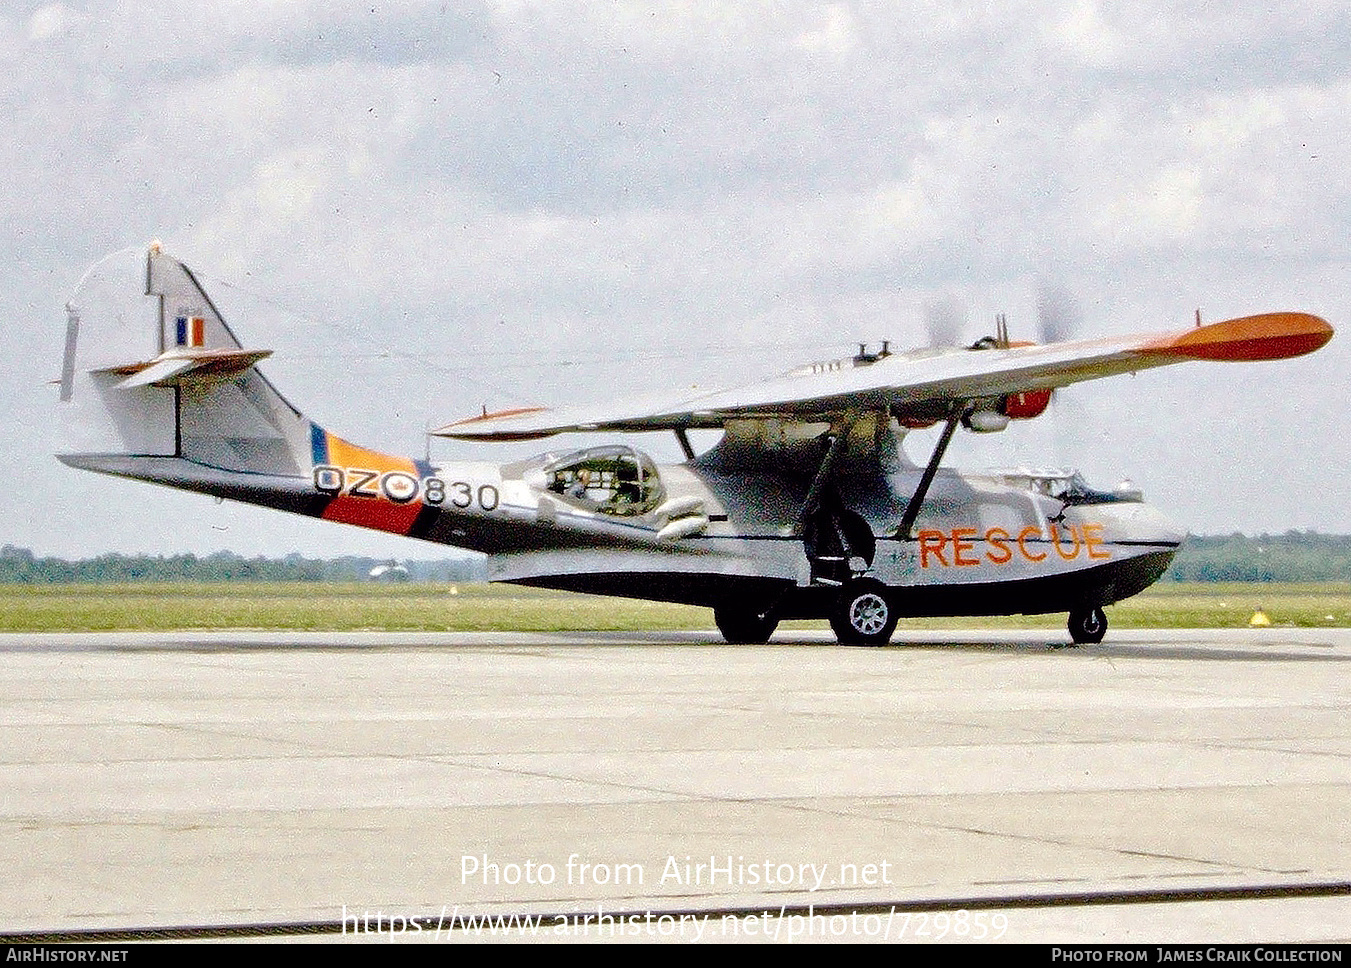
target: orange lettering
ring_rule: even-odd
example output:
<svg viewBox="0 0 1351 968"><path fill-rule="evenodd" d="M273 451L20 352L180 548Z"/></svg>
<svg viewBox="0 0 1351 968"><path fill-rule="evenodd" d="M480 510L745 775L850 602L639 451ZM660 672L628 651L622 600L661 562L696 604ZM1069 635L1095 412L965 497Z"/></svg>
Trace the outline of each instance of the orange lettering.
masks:
<svg viewBox="0 0 1351 968"><path fill-rule="evenodd" d="M1089 557L1095 559L1111 559L1111 552L1102 548L1100 543L1102 539L1103 525L1099 523L1085 524L1082 529L1086 548Z"/></svg>
<svg viewBox="0 0 1351 968"><path fill-rule="evenodd" d="M979 557L964 556L963 552L968 552L974 549L973 541L963 539L973 537L977 534L977 530L973 528L958 528L951 532L953 548L953 561L956 566L972 566L979 565Z"/></svg>
<svg viewBox="0 0 1351 968"><path fill-rule="evenodd" d="M987 551L986 556L992 563L1001 564L1006 564L1012 559L1012 551L1007 543L1012 538L1003 528L991 528L986 532L985 539L992 546L992 550Z"/></svg>
<svg viewBox="0 0 1351 968"><path fill-rule="evenodd" d="M1043 552L1038 555L1034 555L1028 552L1024 543L1028 537L1040 537L1040 533L1039 529L1029 526L1021 531L1017 540L1019 550L1023 557L1029 561L1035 562L1039 562L1043 560L1047 557L1047 553Z"/></svg>
<svg viewBox="0 0 1351 968"><path fill-rule="evenodd" d="M930 530L920 531L918 536L921 561L921 568L929 567L928 557L931 552L938 560L945 567L949 564L943 556L943 550L947 542L947 536L943 532Z"/></svg>
<svg viewBox="0 0 1351 968"><path fill-rule="evenodd" d="M1069 526L1067 529L1074 541L1072 548L1067 555L1060 541L1060 530L1053 524L1051 530L1054 545L1057 552L1062 559L1067 560L1072 560L1078 556L1080 545L1080 541L1077 529L1073 526Z"/></svg>

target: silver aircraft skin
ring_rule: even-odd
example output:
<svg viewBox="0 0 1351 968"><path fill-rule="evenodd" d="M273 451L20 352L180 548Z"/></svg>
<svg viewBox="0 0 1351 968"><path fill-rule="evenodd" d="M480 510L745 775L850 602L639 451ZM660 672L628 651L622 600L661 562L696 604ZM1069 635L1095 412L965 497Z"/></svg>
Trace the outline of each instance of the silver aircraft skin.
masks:
<svg viewBox="0 0 1351 968"><path fill-rule="evenodd" d="M628 443L551 452L522 462L441 462L377 453L332 435L290 405L256 367L271 351L244 348L190 270L153 244L147 254L117 254L92 267L69 305L60 395L66 437L59 458L69 465L485 552L490 580L712 607L717 626L730 642L763 642L783 618L826 618L842 643L885 644L899 617L1067 612L1074 641L1099 642L1107 627L1102 607L1142 591L1166 570L1184 535L1132 491L1094 491L1075 473L1026 470L961 474L940 464L957 429L989 433L1041 414L1056 386L1189 360L1258 361L1312 353L1333 336L1327 322L1304 313L1268 313L1171 333L1035 345L1010 343L1005 330L971 347L871 353L816 363L749 387L598 410L521 410L473 417L434 431L442 437L486 441L529 440L575 431L674 431L689 460L661 467ZM940 439L924 468L908 461L900 445L907 428L942 424ZM685 432L702 427L723 430L719 444L696 457Z"/></svg>

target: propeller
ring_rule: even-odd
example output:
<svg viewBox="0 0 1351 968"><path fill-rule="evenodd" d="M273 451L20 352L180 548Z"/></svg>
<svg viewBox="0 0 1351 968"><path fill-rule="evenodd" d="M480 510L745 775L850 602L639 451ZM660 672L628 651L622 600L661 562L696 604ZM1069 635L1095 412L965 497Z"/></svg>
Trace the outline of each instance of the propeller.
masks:
<svg viewBox="0 0 1351 968"><path fill-rule="evenodd" d="M962 333L967 323L967 310L963 303L955 296L949 295L926 302L924 309L925 326L930 347L954 347L962 344Z"/></svg>
<svg viewBox="0 0 1351 968"><path fill-rule="evenodd" d="M1042 281L1038 286L1037 303L1038 342L1045 344L1065 342L1081 337L1084 331L1084 317L1081 303L1069 289L1059 284ZM1068 466L1077 449L1083 445L1081 429L1090 421L1091 413L1081 397L1076 396L1074 388L1063 387L1054 391L1051 397L1047 424L1056 461L1063 466Z"/></svg>
<svg viewBox="0 0 1351 968"><path fill-rule="evenodd" d="M1070 291L1058 285L1043 283L1039 287L1037 299L1037 342L1044 344L1065 342L1076 338L1082 331L1083 316L1079 301Z"/></svg>
<svg viewBox="0 0 1351 968"><path fill-rule="evenodd" d="M1036 343L1043 345L1064 342L1078 338L1083 330L1083 312L1080 302L1070 290L1057 284L1043 282L1038 286L1036 331L1033 335ZM929 347L964 347L963 334L969 320L966 305L955 295L946 295L929 300L924 305L924 321ZM996 319L996 333L978 341L979 348L1007 346L1011 336L1001 313Z"/></svg>

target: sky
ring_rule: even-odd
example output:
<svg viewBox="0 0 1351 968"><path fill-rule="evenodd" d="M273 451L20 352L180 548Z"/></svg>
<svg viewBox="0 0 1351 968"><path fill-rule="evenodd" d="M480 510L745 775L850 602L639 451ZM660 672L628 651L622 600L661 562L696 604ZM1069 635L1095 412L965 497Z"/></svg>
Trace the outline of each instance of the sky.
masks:
<svg viewBox="0 0 1351 968"><path fill-rule="evenodd" d="M307 414L340 435L380 449L422 455L426 430L481 409L597 400L676 387L738 385L870 342L926 345L941 305L970 342L1006 312L1013 335L1035 336L1039 292L1072 293L1080 336L1169 330L1258 311L1309 310L1342 329L1351 317L1351 8L1339 1L1289 5L1189 2L858 3L582 2L113 2L0 4L0 102L6 122L0 258L2 445L15 471L0 500L6 542L65 557L115 551L435 557L444 549L67 469L51 456L66 302L87 267L108 252L157 240L196 271L247 345L276 351L262 369ZM987 438L961 433L947 459L952 466L1078 466L1099 486L1129 478L1170 518L1194 532L1351 531L1350 331L1306 359L1252 366L1192 364L1070 388L1047 416ZM433 457L519 457L540 445L496 448L435 442ZM679 453L667 435L635 441L662 460ZM933 437L916 434L906 448L922 462Z"/></svg>

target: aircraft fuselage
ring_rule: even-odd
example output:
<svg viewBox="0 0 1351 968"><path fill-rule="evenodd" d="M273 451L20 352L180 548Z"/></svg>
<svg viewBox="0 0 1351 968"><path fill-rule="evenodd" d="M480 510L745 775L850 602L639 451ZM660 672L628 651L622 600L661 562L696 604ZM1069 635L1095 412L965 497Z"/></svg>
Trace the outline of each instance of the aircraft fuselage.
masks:
<svg viewBox="0 0 1351 968"><path fill-rule="evenodd" d="M556 454L507 465L460 461L406 470L318 463L313 499L328 502L319 516L484 552L492 580L713 606L733 595L774 599L784 618L824 615L838 582L815 569L801 514L811 483L807 474L771 470L725 469L714 459L659 467L647 460L646 506L631 472L645 460L640 452L620 446ZM921 471L909 466L889 473L876 469L845 471L832 480L834 512L864 522L872 545L853 570L894 588L898 613L912 615L1037 613L1103 605L1136 594L1163 573L1183 538L1179 531L1139 498L1089 492L1069 474L938 472L909 535L897 532ZM595 477L583 486L579 475L587 470Z"/></svg>

